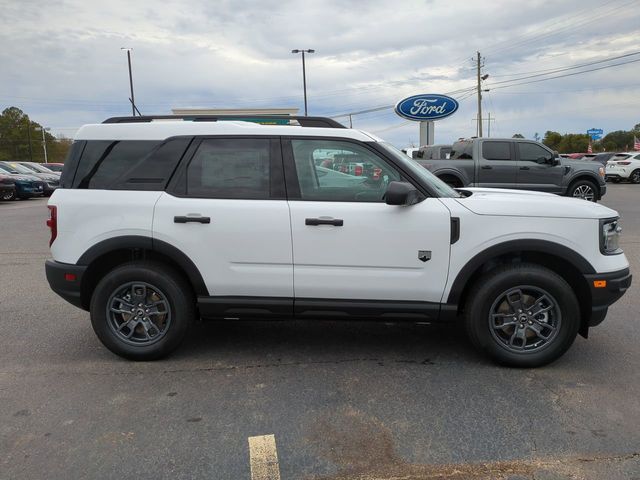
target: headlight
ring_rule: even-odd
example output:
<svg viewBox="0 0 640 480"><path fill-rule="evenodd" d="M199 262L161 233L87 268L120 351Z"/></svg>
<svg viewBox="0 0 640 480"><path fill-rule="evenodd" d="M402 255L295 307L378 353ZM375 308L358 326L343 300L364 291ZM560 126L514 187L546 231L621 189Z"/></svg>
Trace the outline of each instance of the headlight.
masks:
<svg viewBox="0 0 640 480"><path fill-rule="evenodd" d="M599 167L599 174L603 179L605 176L605 168L601 167Z"/></svg>
<svg viewBox="0 0 640 480"><path fill-rule="evenodd" d="M600 229L600 249L601 253L607 255L620 254L622 251L619 246L619 239L622 229L619 223L618 217L613 219L603 219L599 221Z"/></svg>

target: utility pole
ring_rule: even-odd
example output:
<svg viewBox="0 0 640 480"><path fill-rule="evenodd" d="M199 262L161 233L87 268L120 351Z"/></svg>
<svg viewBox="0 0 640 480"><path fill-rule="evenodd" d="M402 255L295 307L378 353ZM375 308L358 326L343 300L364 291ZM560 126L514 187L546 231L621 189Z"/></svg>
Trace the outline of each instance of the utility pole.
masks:
<svg viewBox="0 0 640 480"><path fill-rule="evenodd" d="M32 149L31 132L30 134L31 126L31 121L27 119L27 129L28 143L29 151L30 161L33 162L33 153Z"/></svg>
<svg viewBox="0 0 640 480"><path fill-rule="evenodd" d="M482 119L483 121L487 121L488 127L488 138L491 137L491 122L495 122L496 120L496 118L491 116L491 115L490 111L487 118ZM472 121L477 122L478 120L478 118L472 118Z"/></svg>
<svg viewBox="0 0 640 480"><path fill-rule="evenodd" d="M307 101L306 75L305 58L305 52L310 54L316 51L313 49L295 49L290 52L294 54L301 53L302 55L302 62L303 78L303 82L304 100L305 116L309 115L308 114Z"/></svg>
<svg viewBox="0 0 640 480"><path fill-rule="evenodd" d="M477 101L478 105L477 109L478 133L478 137L483 137L482 120L482 99L481 76L481 56L479 51L477 51Z"/></svg>

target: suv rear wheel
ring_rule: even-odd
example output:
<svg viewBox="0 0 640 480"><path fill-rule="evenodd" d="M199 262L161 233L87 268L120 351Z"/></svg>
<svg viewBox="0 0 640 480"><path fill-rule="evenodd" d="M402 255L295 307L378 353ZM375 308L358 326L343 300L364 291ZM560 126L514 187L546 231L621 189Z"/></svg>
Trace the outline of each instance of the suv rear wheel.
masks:
<svg viewBox="0 0 640 480"><path fill-rule="evenodd" d="M166 356L178 347L186 334L189 325L196 316L195 298L189 285L177 271L157 262L140 261L122 265L107 273L97 286L93 294L90 307L92 325L95 332L104 345L114 353L126 358L136 360L153 360Z"/></svg>
<svg viewBox="0 0 640 480"><path fill-rule="evenodd" d="M472 343L479 349L501 363L517 367L536 367L550 363L566 352L576 338L580 322L579 307L572 289L564 279L549 269L533 264L523 263L500 267L480 278L470 294L465 310L465 320L467 332Z"/></svg>

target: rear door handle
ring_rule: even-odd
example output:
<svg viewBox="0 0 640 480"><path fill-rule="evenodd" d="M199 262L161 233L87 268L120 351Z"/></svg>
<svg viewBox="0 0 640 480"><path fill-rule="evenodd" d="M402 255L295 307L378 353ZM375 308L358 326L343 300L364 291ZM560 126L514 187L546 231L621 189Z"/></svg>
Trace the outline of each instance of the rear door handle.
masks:
<svg viewBox="0 0 640 480"><path fill-rule="evenodd" d="M343 219L323 218L305 218L305 225L311 226L326 225L330 225L340 227L344 225Z"/></svg>
<svg viewBox="0 0 640 480"><path fill-rule="evenodd" d="M489 165L485 165L481 166L481 169L492 169L493 167Z"/></svg>
<svg viewBox="0 0 640 480"><path fill-rule="evenodd" d="M210 217L199 216L191 215L186 216L174 216L174 223L189 223L191 222L205 224L210 224L211 222Z"/></svg>
<svg viewBox="0 0 640 480"><path fill-rule="evenodd" d="M526 166L522 166L521 168L520 166L520 170L530 170L530 167Z"/></svg>

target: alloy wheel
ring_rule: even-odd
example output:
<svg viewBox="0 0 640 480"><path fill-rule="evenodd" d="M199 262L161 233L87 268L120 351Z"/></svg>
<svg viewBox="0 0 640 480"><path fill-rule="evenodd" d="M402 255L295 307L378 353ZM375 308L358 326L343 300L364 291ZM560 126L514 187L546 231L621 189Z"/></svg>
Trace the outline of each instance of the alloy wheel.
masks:
<svg viewBox="0 0 640 480"><path fill-rule="evenodd" d="M585 184L581 184L574 189L573 193L573 197L577 198L581 198L588 201L594 201L595 195L593 188L589 185Z"/></svg>
<svg viewBox="0 0 640 480"><path fill-rule="evenodd" d="M126 343L138 346L150 345L158 341L165 336L170 325L171 319L171 307L165 294L158 288L148 283L142 282L130 282L119 287L112 293L107 303L107 318L109 326L119 339Z"/></svg>
<svg viewBox="0 0 640 480"><path fill-rule="evenodd" d="M518 353L536 352L545 348L556 338L561 326L561 315L558 303L548 292L538 287L530 286L519 286L501 293L493 304L489 313L489 325L492 336L500 346L511 352Z"/></svg>

